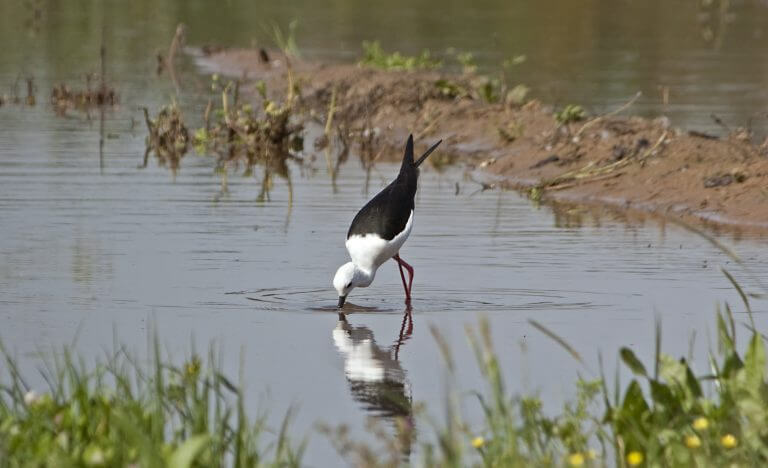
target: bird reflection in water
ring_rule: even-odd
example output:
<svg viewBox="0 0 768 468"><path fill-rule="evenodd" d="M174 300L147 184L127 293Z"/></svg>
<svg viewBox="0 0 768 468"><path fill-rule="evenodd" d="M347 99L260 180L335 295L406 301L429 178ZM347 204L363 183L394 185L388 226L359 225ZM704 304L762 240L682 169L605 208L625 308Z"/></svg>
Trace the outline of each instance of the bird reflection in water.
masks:
<svg viewBox="0 0 768 468"><path fill-rule="evenodd" d="M334 344L344 359L345 373L353 399L362 404L366 412L393 424L397 438L400 442L403 456L409 456L414 435L412 408L412 390L406 372L399 361L399 353L402 346L412 335L413 327L411 308L405 310L397 338L391 346L384 348L377 344L372 331L364 326L353 326L347 320L345 314L339 312L339 319L333 333Z"/></svg>

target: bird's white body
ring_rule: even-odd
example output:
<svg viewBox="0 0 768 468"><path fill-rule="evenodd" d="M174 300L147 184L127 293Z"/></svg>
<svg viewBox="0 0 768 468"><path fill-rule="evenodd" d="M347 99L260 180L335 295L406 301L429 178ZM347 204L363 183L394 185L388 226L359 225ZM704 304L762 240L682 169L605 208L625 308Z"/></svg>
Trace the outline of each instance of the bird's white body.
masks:
<svg viewBox="0 0 768 468"><path fill-rule="evenodd" d="M367 287L373 282L377 269L388 260L397 254L407 239L411 231L413 220L413 209L404 229L389 241L376 234L370 233L363 235L351 235L346 242L346 246L352 260L339 268L334 278L333 284L339 295L345 297L354 287Z"/></svg>
<svg viewBox="0 0 768 468"><path fill-rule="evenodd" d="M369 273L374 274L378 267L398 253L400 249L408 238L411 231L413 219L413 212L412 210L410 216L403 231L396 235L393 239L389 240L384 239L377 234L355 235L350 236L346 242L346 247L352 260L356 267Z"/></svg>
<svg viewBox="0 0 768 468"><path fill-rule="evenodd" d="M410 304L414 269L399 256L400 249L408 238L412 227L415 195L418 187L419 165L435 150L442 140L433 145L417 160L414 156L414 136L410 135L407 141L402 164L397 177L359 210L352 221L347 235L346 246L352 261L341 266L334 277L333 284L339 295L338 307L342 308L350 291L356 287L368 287L372 282L377 270L383 263L392 258L397 262L406 296L406 303ZM409 278L406 282L404 268L408 272Z"/></svg>

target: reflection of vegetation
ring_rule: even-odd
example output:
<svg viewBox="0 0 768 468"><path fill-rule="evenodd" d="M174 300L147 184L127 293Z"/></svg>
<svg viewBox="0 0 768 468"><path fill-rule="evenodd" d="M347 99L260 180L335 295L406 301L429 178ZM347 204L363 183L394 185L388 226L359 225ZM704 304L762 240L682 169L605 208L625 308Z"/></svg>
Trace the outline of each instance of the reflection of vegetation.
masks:
<svg viewBox="0 0 768 468"><path fill-rule="evenodd" d="M53 87L51 93L51 103L56 113L62 115L69 110L73 109L85 111L92 107L101 106L115 106L118 102L118 98L116 92L113 87L99 85L94 88L92 84L93 75L89 74L86 77L86 89L73 89L63 83Z"/></svg>
<svg viewBox="0 0 768 468"><path fill-rule="evenodd" d="M731 0L700 0L699 5L699 11L700 33L703 40L711 44L715 50L720 50L727 31L728 23L732 21L734 15L731 11Z"/></svg>
<svg viewBox="0 0 768 468"><path fill-rule="evenodd" d="M399 52L387 53L382 49L379 41L364 41L362 45L363 49L363 56L359 62L361 65L388 70L405 70L428 69L436 68L442 66L442 61L431 57L429 50L423 50L421 54L417 56L409 56L403 55Z"/></svg>
<svg viewBox="0 0 768 468"><path fill-rule="evenodd" d="M103 123L105 106L117 106L119 99L115 88L107 84L106 69L106 48L102 42L100 49L100 70L99 74L91 73L85 74L85 90L73 89L63 83L53 86L51 93L50 102L56 114L62 116L72 109L88 113L93 107L98 107L101 113L102 125L100 131L103 139ZM93 83L98 79L98 84Z"/></svg>
<svg viewBox="0 0 768 468"><path fill-rule="evenodd" d="M6 104L13 104L18 105L24 103L30 106L34 106L36 103L36 92L37 88L33 76L29 76L24 79L26 86L26 97L22 99L19 92L21 77L19 74L10 88L10 95L0 95L0 107Z"/></svg>
<svg viewBox="0 0 768 468"><path fill-rule="evenodd" d="M142 168L147 166L149 154L154 153L160 165L167 166L174 172L178 170L181 158L185 155L189 147L190 140L187 128L184 123L183 118L178 106L174 103L161 109L156 119L151 120L147 109L143 108L146 123L149 133L146 140L146 148L143 160Z"/></svg>
<svg viewBox="0 0 768 468"><path fill-rule="evenodd" d="M43 0L24 0L23 3L28 13L28 15L24 22L24 27L25 29L31 37L35 37L41 30L43 15Z"/></svg>
<svg viewBox="0 0 768 468"><path fill-rule="evenodd" d="M205 364L197 355L178 366L160 357L159 344L154 345L154 367L147 374L134 360L120 349L89 371L65 350L43 372L50 389L44 393L38 393L27 386L14 361L5 354L9 380L3 380L0 398L0 466L130 466L209 467L238 466L299 466L304 445L290 445L286 430L290 414L275 438L276 444L264 445L265 423L264 419L250 420L245 411L242 391L223 375L215 363L219 361L213 354Z"/></svg>

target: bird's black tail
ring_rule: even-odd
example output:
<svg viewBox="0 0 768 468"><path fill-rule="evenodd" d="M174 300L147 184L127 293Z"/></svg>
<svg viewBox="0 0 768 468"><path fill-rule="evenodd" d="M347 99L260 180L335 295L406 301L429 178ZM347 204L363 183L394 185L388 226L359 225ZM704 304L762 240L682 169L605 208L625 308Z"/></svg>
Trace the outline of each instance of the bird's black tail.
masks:
<svg viewBox="0 0 768 468"><path fill-rule="evenodd" d="M442 140L440 140L427 150L418 160L414 161L414 152L413 135L409 135L406 145L404 157L401 169L401 173L419 167L422 162L439 146Z"/></svg>

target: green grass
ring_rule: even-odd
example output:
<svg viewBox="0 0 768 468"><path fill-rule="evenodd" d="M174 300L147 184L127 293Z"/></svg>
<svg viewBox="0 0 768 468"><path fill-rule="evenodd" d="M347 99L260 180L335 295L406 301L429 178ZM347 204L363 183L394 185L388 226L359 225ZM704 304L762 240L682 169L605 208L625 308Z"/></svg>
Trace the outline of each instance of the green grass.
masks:
<svg viewBox="0 0 768 468"><path fill-rule="evenodd" d="M419 460L409 460L412 465L451 467L478 466L499 467L558 466L765 466L768 461L768 387L764 339L751 320L749 297L727 272L750 314L745 345L737 347L736 321L728 304L716 313L717 347L702 357L709 371L697 375L689 362L661 352L662 325L657 322L655 359L645 364L626 346L619 351L619 360L632 377L626 385L619 382L619 369L610 383L601 370L599 379L575 381L572 396L559 411L544 411L542 402L536 395L513 395L505 388L502 367L492 342L489 323L482 319L477 329L468 329L468 339L484 379L483 388L467 396L448 386L444 423L430 417L431 408L417 410L420 439L414 442L413 425L406 419L395 422L395 433L375 425L370 428L379 445L360 442L344 427L322 429L328 439L353 466L405 466L404 454L419 442ZM53 466L215 466L301 466L304 444L288 436L289 416L277 434L267 432L263 419L249 420L243 406L242 391L219 371L212 353L206 362L195 356L176 366L160 357L156 343L151 372L145 374L135 360L120 350L90 371L82 362L75 361L67 351L43 372L50 389L40 394L30 392L13 359L6 357L7 374L0 382L0 467ZM449 376L454 376L452 346L433 328ZM572 355L576 364L583 364L581 356L554 332L533 321L533 325ZM459 408L468 404L478 404L484 416L480 424L469 424Z"/></svg>
<svg viewBox="0 0 768 468"><path fill-rule="evenodd" d="M576 122L584 120L587 116L586 111L582 107L578 105L568 104L562 109L554 114L555 119L558 124L564 125L569 123Z"/></svg>
<svg viewBox="0 0 768 468"><path fill-rule="evenodd" d="M384 51L378 41L364 41L362 45L363 49L363 55L359 62L360 65L387 70L404 70L408 71L422 69L433 69L442 66L442 61L431 57L429 50L423 50L421 54L417 56L407 56L397 52L388 53Z"/></svg>
<svg viewBox="0 0 768 468"><path fill-rule="evenodd" d="M158 344L154 344L154 360L149 373L131 357L121 351L89 369L82 361L76 361L66 349L54 362L47 365L43 375L49 386L46 392L36 393L28 388L14 361L3 351L9 374L0 383L0 467L78 467L119 466L154 467L299 466L304 445L290 444L286 430L289 417L276 436L267 437L264 419L250 420L245 411L242 391L219 371L213 354L205 363L197 356L177 366L160 358Z"/></svg>

